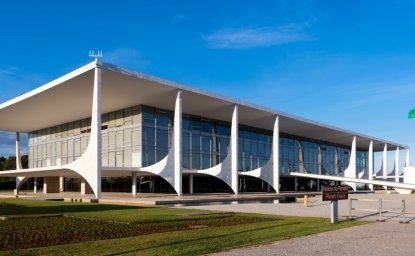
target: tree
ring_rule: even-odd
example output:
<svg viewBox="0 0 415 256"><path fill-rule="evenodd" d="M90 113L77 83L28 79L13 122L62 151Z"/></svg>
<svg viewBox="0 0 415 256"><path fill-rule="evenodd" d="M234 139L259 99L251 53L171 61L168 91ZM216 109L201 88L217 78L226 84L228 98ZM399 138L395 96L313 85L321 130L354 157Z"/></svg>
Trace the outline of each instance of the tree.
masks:
<svg viewBox="0 0 415 256"><path fill-rule="evenodd" d="M22 155L21 159L22 165L23 168L26 169L28 168L28 155Z"/></svg>
<svg viewBox="0 0 415 256"><path fill-rule="evenodd" d="M3 170L4 170L4 165L7 159L4 157L0 157L0 171Z"/></svg>
<svg viewBox="0 0 415 256"><path fill-rule="evenodd" d="M14 156L10 156L6 159L5 157L0 157L0 171L3 170L15 170L16 168L16 157ZM28 155L23 155L21 158L23 168L28 168Z"/></svg>

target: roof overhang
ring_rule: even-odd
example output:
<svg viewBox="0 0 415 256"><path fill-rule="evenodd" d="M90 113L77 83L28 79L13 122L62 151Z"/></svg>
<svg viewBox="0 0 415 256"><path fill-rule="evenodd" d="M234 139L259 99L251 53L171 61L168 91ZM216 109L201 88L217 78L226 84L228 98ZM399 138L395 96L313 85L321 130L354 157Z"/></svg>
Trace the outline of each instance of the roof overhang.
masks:
<svg viewBox="0 0 415 256"><path fill-rule="evenodd" d="M105 113L141 104L173 111L178 88L183 91L183 113L230 122L234 105L239 105L239 124L265 129L272 130L276 115L280 117L280 132L341 145L351 146L354 136L357 136L358 148L367 149L371 140L375 151L381 151L386 143L389 149L407 149L407 146L316 122L252 104L214 94L191 87L158 78L142 73L121 68L110 64L102 63L102 112ZM0 105L0 130L22 132L29 132L76 120L91 117L94 70L97 65L93 62L23 95L6 102Z"/></svg>

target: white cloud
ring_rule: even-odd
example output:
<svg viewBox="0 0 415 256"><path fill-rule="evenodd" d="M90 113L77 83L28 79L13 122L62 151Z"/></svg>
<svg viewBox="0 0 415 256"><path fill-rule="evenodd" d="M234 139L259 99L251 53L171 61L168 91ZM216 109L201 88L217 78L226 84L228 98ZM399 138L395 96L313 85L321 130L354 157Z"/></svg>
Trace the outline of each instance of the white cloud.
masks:
<svg viewBox="0 0 415 256"><path fill-rule="evenodd" d="M207 47L215 49L242 49L260 47L265 47L290 43L312 39L310 35L303 31L303 27L295 24L291 24L289 25L274 27L242 28L238 29L234 28L229 28L221 29L207 36L202 36L207 43Z"/></svg>
<svg viewBox="0 0 415 256"><path fill-rule="evenodd" d="M177 14L173 16L172 19L176 21L182 21L188 20L192 19L188 16L181 14Z"/></svg>
<svg viewBox="0 0 415 256"><path fill-rule="evenodd" d="M0 132L0 157L2 156L6 157L15 155L15 150L16 150L15 146L15 142L16 136L15 138L15 133L11 132ZM27 135L28 134L25 133L21 134L21 153L23 154L27 154Z"/></svg>
<svg viewBox="0 0 415 256"><path fill-rule="evenodd" d="M18 70L18 68L14 67L6 67L4 68L0 68L0 76L10 76L15 75L15 74Z"/></svg>
<svg viewBox="0 0 415 256"><path fill-rule="evenodd" d="M137 50L133 48L128 47L124 47L122 48L118 48L107 53L104 52L104 56L103 57L104 61L109 63L132 68L143 68L147 66L148 62L144 60L141 53Z"/></svg>
<svg viewBox="0 0 415 256"><path fill-rule="evenodd" d="M0 67L0 104L12 98L22 94L38 86L43 83L47 79L42 75L33 73L23 72L18 68L14 67Z"/></svg>

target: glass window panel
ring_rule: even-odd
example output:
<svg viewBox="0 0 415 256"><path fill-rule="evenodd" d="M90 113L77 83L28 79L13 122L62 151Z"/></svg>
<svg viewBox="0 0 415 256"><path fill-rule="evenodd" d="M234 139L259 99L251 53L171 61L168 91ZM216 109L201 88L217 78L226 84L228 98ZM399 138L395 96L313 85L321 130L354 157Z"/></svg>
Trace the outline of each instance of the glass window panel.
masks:
<svg viewBox="0 0 415 256"><path fill-rule="evenodd" d="M257 142L252 142L251 145L251 152L253 156L258 156L258 146Z"/></svg>
<svg viewBox="0 0 415 256"><path fill-rule="evenodd" d="M206 169L210 167L211 165L211 161L210 154L202 154L202 169Z"/></svg>
<svg viewBox="0 0 415 256"><path fill-rule="evenodd" d="M210 133L212 132L212 126L210 122L206 120L204 120L201 122L202 130L203 132Z"/></svg>
<svg viewBox="0 0 415 256"><path fill-rule="evenodd" d="M265 147L264 143L260 142L259 144L258 142L258 155L263 156L265 153Z"/></svg>
<svg viewBox="0 0 415 256"><path fill-rule="evenodd" d="M123 110L124 112L124 125L131 125L132 123L132 117L131 108L128 108Z"/></svg>
<svg viewBox="0 0 415 256"><path fill-rule="evenodd" d="M168 148L168 135L167 130L159 129L157 129L157 147L158 151L160 149L167 150Z"/></svg>
<svg viewBox="0 0 415 256"><path fill-rule="evenodd" d="M116 121L115 125L118 127L123 125L124 124L123 115L123 111L121 110L122 111L118 111L114 114L116 114L116 119L115 123Z"/></svg>
<svg viewBox="0 0 415 256"><path fill-rule="evenodd" d="M259 161L258 157L253 157L252 160L252 170L256 169L256 168L260 167L259 165Z"/></svg>
<svg viewBox="0 0 415 256"><path fill-rule="evenodd" d="M203 136L202 139L202 151L206 153L206 152L210 153L211 149L210 151L211 146L210 143L211 143L211 139L210 136Z"/></svg>
<svg viewBox="0 0 415 256"><path fill-rule="evenodd" d="M247 156L247 154L251 154L251 144L249 140L245 140L244 143L244 152Z"/></svg>
<svg viewBox="0 0 415 256"><path fill-rule="evenodd" d="M183 132L182 143L182 150L186 152L190 152L190 133L186 132Z"/></svg>
<svg viewBox="0 0 415 256"><path fill-rule="evenodd" d="M251 170L251 157L245 157L244 160L244 164L243 169L244 171L248 171Z"/></svg>
<svg viewBox="0 0 415 256"><path fill-rule="evenodd" d="M200 119L198 118L193 117L192 120L191 124L192 130L200 131L201 130L201 126Z"/></svg>
<svg viewBox="0 0 415 256"><path fill-rule="evenodd" d="M182 156L182 167L186 169L190 169L190 154L186 153L183 153Z"/></svg>
<svg viewBox="0 0 415 256"><path fill-rule="evenodd" d="M143 112L142 112L144 124L147 125L154 125L155 123L155 116L152 110L147 108L143 108Z"/></svg>
<svg viewBox="0 0 415 256"><path fill-rule="evenodd" d="M156 162L159 162L160 161L167 156L168 152L168 150L161 149L157 149L157 155L156 153L157 157Z"/></svg>
<svg viewBox="0 0 415 256"><path fill-rule="evenodd" d="M222 125L217 125L217 129L216 129L219 135L225 136L229 136L230 134L230 128Z"/></svg>
<svg viewBox="0 0 415 256"><path fill-rule="evenodd" d="M116 126L116 117L115 112L112 112L108 114L108 128L112 128Z"/></svg>
<svg viewBox="0 0 415 256"><path fill-rule="evenodd" d="M268 158L270 157L271 153L271 148L270 144L266 144L265 147L265 157ZM287 153L287 151L284 152Z"/></svg>
<svg viewBox="0 0 415 256"><path fill-rule="evenodd" d="M166 127L168 127L169 123L169 114L164 112L157 112L156 116L156 120L157 126Z"/></svg>
<svg viewBox="0 0 415 256"><path fill-rule="evenodd" d="M192 151L195 152L200 152L200 136L201 135L192 133L192 138L191 136L192 144Z"/></svg>
<svg viewBox="0 0 415 256"><path fill-rule="evenodd" d="M183 117L182 122L182 129L185 130L190 130L191 126L191 121L187 118Z"/></svg>
<svg viewBox="0 0 415 256"><path fill-rule="evenodd" d="M192 169L201 169L200 157L201 157L200 153L198 153L194 151L192 153Z"/></svg>
<svg viewBox="0 0 415 256"><path fill-rule="evenodd" d="M145 126L143 128L143 145L147 145L154 146L155 144L155 129L153 127L149 127Z"/></svg>
<svg viewBox="0 0 415 256"><path fill-rule="evenodd" d="M143 146L143 166L147 166L151 165L155 163L155 150L154 146Z"/></svg>
<svg viewBox="0 0 415 256"><path fill-rule="evenodd" d="M62 126L61 124L61 137L63 138L67 137L67 135L68 129L67 124L63 124Z"/></svg>

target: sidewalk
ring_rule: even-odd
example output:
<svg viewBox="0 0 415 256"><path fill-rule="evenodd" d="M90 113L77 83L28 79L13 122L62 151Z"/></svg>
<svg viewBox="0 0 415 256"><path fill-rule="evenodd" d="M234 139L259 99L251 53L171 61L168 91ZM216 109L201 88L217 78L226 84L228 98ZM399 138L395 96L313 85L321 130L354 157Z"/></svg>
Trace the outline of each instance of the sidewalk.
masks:
<svg viewBox="0 0 415 256"><path fill-rule="evenodd" d="M379 219L379 199L383 199L383 205L382 218L388 221L398 222L401 220L402 200L406 201L406 219L414 223L415 215L415 194L407 195L393 194L378 193L374 194L349 194L349 198L359 199L353 200L352 207L356 209L352 211L352 218L361 220L372 221ZM185 206L185 208L203 209L205 210L226 211L258 213L282 215L330 218L331 210L331 206L329 201L321 201L321 196L317 196L309 198L309 206L305 207L302 203L263 203L253 204L249 203L245 204L224 204L192 206ZM339 200L339 219L347 219L349 215L349 200Z"/></svg>
<svg viewBox="0 0 415 256"><path fill-rule="evenodd" d="M387 222L374 222L370 224L327 232L309 236L280 241L274 243L216 253L211 255L222 256L259 255L263 256L272 255L302 256L307 255L340 255L344 256L369 255L385 256L394 255L415 255L415 195L381 194L360 194L348 195L352 198L361 199L353 202L353 207L357 209L352 212L354 218L362 220L374 221L379 218L379 199L383 199L383 217ZM319 217L330 218L330 202L322 202L320 197L310 198L311 204L307 208L301 203L275 204L239 204L225 205L193 206L187 208L205 209L210 210L261 213L285 215ZM339 217L344 220L349 214L349 207L348 200L339 201ZM406 219L410 224L400 224L403 199L406 203Z"/></svg>
<svg viewBox="0 0 415 256"><path fill-rule="evenodd" d="M212 256L237 256L248 255L246 256L259 255L263 256L272 255L290 256L319 255L340 255L344 256L369 255L386 256L395 255L393 256L415 255L415 224L400 224L396 222L381 222L371 224L333 231L318 234L304 237L281 241L270 244L238 249L212 254Z"/></svg>

